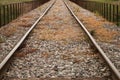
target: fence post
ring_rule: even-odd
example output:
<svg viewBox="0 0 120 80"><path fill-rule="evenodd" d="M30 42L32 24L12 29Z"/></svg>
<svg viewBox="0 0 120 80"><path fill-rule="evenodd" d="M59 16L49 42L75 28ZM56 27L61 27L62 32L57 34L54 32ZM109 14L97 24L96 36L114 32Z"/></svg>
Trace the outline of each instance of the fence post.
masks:
<svg viewBox="0 0 120 80"><path fill-rule="evenodd" d="M3 20L4 18L3 22L3 26L5 23L6 18L5 20L6 17L5 14L6 13L5 8L5 4L3 7L3 17L4 15Z"/></svg>
<svg viewBox="0 0 120 80"><path fill-rule="evenodd" d="M1 10L2 12L1 6L0 4L0 28L2 25L2 21L1 17L2 15Z"/></svg>
<svg viewBox="0 0 120 80"><path fill-rule="evenodd" d="M12 19L12 5L10 3L10 22Z"/></svg>
<svg viewBox="0 0 120 80"><path fill-rule="evenodd" d="M102 16L102 3L100 3L100 13Z"/></svg>
<svg viewBox="0 0 120 80"><path fill-rule="evenodd" d="M111 15L112 9L111 11L112 7L111 9L111 4L109 4L109 21L113 21L111 19Z"/></svg>
<svg viewBox="0 0 120 80"><path fill-rule="evenodd" d="M115 5L113 3L113 15L112 13L113 17L113 22L115 22Z"/></svg>
<svg viewBox="0 0 120 80"><path fill-rule="evenodd" d="M112 22L114 22L120 25L120 3L116 4L112 3L114 4L110 3L106 3L93 1L89 2L91 1L87 1L75 0L70 0L78 4L82 7L91 11L94 12L96 11L100 13L103 17Z"/></svg>
<svg viewBox="0 0 120 80"><path fill-rule="evenodd" d="M20 16L20 3L18 3L18 16Z"/></svg>
<svg viewBox="0 0 120 80"><path fill-rule="evenodd" d="M92 13L94 10L95 5L94 7L95 4L94 1L93 4L91 5L93 5L92 9Z"/></svg>
<svg viewBox="0 0 120 80"><path fill-rule="evenodd" d="M119 12L118 3L116 6L116 20L118 26L119 24Z"/></svg>
<svg viewBox="0 0 120 80"><path fill-rule="evenodd" d="M14 4L14 20L16 17L16 4Z"/></svg>
<svg viewBox="0 0 120 80"><path fill-rule="evenodd" d="M105 11L106 7L105 9L105 2L104 5L104 19L105 17L105 13L106 15Z"/></svg>
<svg viewBox="0 0 120 80"><path fill-rule="evenodd" d="M94 8L94 12L95 12L97 8L96 3L95 1L94 5L95 3Z"/></svg>
<svg viewBox="0 0 120 80"><path fill-rule="evenodd" d="M6 11L7 9L7 16L6 14L7 18L7 24L9 21L9 5L6 5L7 7Z"/></svg>
<svg viewBox="0 0 120 80"><path fill-rule="evenodd" d="M22 16L25 12L25 8L24 4L26 3L22 3L22 9L21 7L22 11ZM24 11L23 9L24 7Z"/></svg>
<svg viewBox="0 0 120 80"><path fill-rule="evenodd" d="M43 0L41 1L32 1L19 3L15 3L4 5L0 5L0 27L8 23L12 20L17 18L18 16L23 15L23 14L28 12L31 11L31 10L36 8L47 1L50 1L48 0L44 0L46 1Z"/></svg>
<svg viewBox="0 0 120 80"><path fill-rule="evenodd" d="M20 13L22 16L22 3L20 3Z"/></svg>
<svg viewBox="0 0 120 80"><path fill-rule="evenodd" d="M15 19L17 16L17 9L16 11L17 7L17 4L14 4L14 8L15 14Z"/></svg>
<svg viewBox="0 0 120 80"><path fill-rule="evenodd" d="M93 3L89 2L90 4L90 8L91 6L90 10L92 11L93 5L92 7Z"/></svg>
<svg viewBox="0 0 120 80"><path fill-rule="evenodd" d="M100 3L98 3L98 11L100 14Z"/></svg>
<svg viewBox="0 0 120 80"><path fill-rule="evenodd" d="M12 12L11 17L12 15L12 21L14 19L14 15L13 17L14 11L14 5L12 3Z"/></svg>
<svg viewBox="0 0 120 80"><path fill-rule="evenodd" d="M17 17L18 17L19 9L18 8L19 4L17 2L17 8L16 9L17 13Z"/></svg>
<svg viewBox="0 0 120 80"><path fill-rule="evenodd" d="M109 17L108 8L108 3L106 3L106 17L107 21Z"/></svg>

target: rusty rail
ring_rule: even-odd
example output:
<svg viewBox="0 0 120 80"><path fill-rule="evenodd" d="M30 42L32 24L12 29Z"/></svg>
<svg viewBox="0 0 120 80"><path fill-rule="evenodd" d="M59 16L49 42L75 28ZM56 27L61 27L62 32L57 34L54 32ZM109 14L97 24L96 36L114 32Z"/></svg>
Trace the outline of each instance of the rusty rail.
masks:
<svg viewBox="0 0 120 80"><path fill-rule="evenodd" d="M107 56L102 49L98 44L96 41L89 32L84 25L78 18L74 13L72 10L64 0L64 2L65 4L68 9L73 17L75 18L78 23L87 35L95 47L99 52L102 57L106 62L110 68L113 73L112 77L113 79L114 80L120 80L120 73L111 61Z"/></svg>
<svg viewBox="0 0 120 80"><path fill-rule="evenodd" d="M1 80L2 76L2 74L6 69L7 64L8 65L10 61L9 61L12 57L13 55L16 51L21 45L31 32L36 26L40 21L47 13L49 11L56 1L56 0L52 2L47 8L41 16L39 16L39 17L35 22L30 28L23 36L19 41L13 48L9 53L2 61L0 64L0 80Z"/></svg>

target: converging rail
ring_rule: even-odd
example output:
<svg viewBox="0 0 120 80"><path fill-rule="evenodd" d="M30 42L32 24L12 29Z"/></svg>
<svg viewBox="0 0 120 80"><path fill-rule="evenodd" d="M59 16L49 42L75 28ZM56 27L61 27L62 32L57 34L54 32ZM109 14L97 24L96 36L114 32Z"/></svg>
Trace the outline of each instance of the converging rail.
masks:
<svg viewBox="0 0 120 80"><path fill-rule="evenodd" d="M95 40L85 27L83 24L74 13L65 1L64 2L65 4L68 9L72 15L76 20L82 28L89 38L99 52L100 54L106 62L111 69L111 71L115 74L113 74L116 78L115 79L113 78L115 80L117 79L120 80L120 74L116 67L114 65L106 55L104 52Z"/></svg>
<svg viewBox="0 0 120 80"><path fill-rule="evenodd" d="M74 13L67 3L66 1L62 0L63 1L65 5L63 6L67 6L64 8L68 9L71 14L70 13L71 18L73 16L79 25L78 24L78 28L80 26L89 38L95 47L98 51L102 57L106 62L107 64L110 68L111 72L113 72L113 77L112 75L113 80L120 80L120 74L116 67L114 65L106 55L104 52L92 36L88 31L84 25L78 18ZM7 63L11 58L16 51L21 45L25 40L31 32L36 26L40 21L48 12L54 4L56 1L56 0L52 2L44 12L36 21L25 34L14 47L4 59L0 64L0 75L3 73L1 72L5 70L5 67Z"/></svg>
<svg viewBox="0 0 120 80"><path fill-rule="evenodd" d="M31 27L25 34L21 39L14 47L10 52L0 64L0 75L1 73L4 69L5 64L6 64L15 52L20 46L24 41L30 33L35 27L38 23L50 9L53 5L54 5L55 1L51 4L50 5L44 12L36 21Z"/></svg>

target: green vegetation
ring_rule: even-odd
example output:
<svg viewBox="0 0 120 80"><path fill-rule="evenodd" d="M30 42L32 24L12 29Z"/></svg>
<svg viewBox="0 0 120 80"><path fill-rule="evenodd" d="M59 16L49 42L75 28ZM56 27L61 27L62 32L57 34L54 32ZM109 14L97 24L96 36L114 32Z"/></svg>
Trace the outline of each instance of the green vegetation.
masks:
<svg viewBox="0 0 120 80"><path fill-rule="evenodd" d="M120 1L120 0L90 0L88 1L93 1L104 2L113 2Z"/></svg>
<svg viewBox="0 0 120 80"><path fill-rule="evenodd" d="M117 25L120 25L120 18L119 18L120 16L118 16L120 12L120 4L119 3L120 3L120 0L88 0L88 1L91 1L92 4L92 1L95 1L97 2L95 6L93 4L93 7L94 8L93 11L94 13L99 16L100 15L104 16L105 18L108 19L109 21L111 21L117 24ZM103 7L100 7L100 5L99 2L102 2L105 3L106 1L107 3L114 3L112 5L108 4L104 6L104 9L103 9ZM87 8L89 10L91 9L89 7ZM117 8L117 5L118 5L118 8ZM96 6L97 8L94 7ZM89 5L88 3L87 5ZM102 11L101 10L102 9ZM87 0L86 0L87 1ZM103 5L102 5L103 6ZM105 9L105 10L104 10Z"/></svg>
<svg viewBox="0 0 120 80"><path fill-rule="evenodd" d="M31 0L0 0L0 4L6 4L11 3L22 2L29 1L33 1Z"/></svg>
<svg viewBox="0 0 120 80"><path fill-rule="evenodd" d="M5 40L5 38L4 37L0 35L0 43L4 42Z"/></svg>

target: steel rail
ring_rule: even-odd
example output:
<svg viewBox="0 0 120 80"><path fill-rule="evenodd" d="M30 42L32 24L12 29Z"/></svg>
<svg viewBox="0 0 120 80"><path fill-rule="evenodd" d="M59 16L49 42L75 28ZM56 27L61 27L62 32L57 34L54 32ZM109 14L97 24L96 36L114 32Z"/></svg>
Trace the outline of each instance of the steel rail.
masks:
<svg viewBox="0 0 120 80"><path fill-rule="evenodd" d="M44 12L35 22L31 27L20 40L14 47L10 52L0 64L0 73L2 69L7 62L12 56L15 52L20 46L26 38L35 27L42 18L43 16L44 18L44 16L50 9L54 4L56 1L56 0L51 3L53 4L50 4L46 10Z"/></svg>
<svg viewBox="0 0 120 80"><path fill-rule="evenodd" d="M101 48L96 41L89 32L83 24L74 13L72 10L65 1L63 1L66 6L71 13L73 17L74 17L79 24L88 36L94 45L102 56L105 61L106 61L108 65L112 70L113 74L114 73L118 80L120 80L120 73L111 61L106 55L105 53Z"/></svg>

